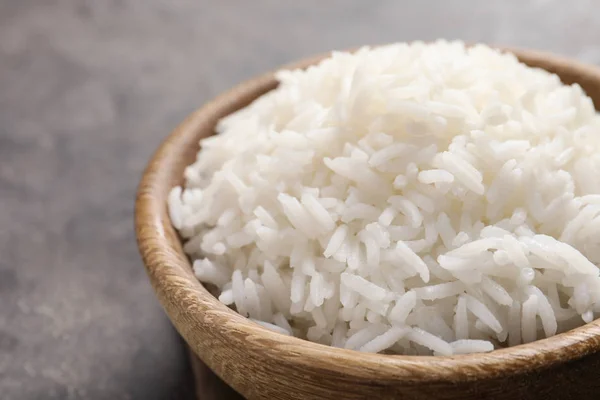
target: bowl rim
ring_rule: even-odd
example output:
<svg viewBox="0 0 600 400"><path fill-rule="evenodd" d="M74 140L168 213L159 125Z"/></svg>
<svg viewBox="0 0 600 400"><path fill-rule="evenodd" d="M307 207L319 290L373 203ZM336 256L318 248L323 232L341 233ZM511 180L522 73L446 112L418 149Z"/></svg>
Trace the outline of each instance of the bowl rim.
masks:
<svg viewBox="0 0 600 400"><path fill-rule="evenodd" d="M554 336L529 343L495 350L491 352L449 356L416 356L372 354L332 347L277 333L263 327L242 316L220 302L196 279L176 233L170 222L166 207L167 195L173 185L182 182L183 160L192 159L198 148L199 132L213 127L217 120L244 106L257 97L275 88L277 84L272 71L239 84L210 101L189 116L164 140L147 165L137 191L135 210L135 226L137 242L147 273L163 307L179 332L201 358L211 358L212 347L204 343L194 333L211 331L226 344L232 331L247 337L245 351L274 354L285 362L299 367L317 364L330 370L342 370L358 379L381 379L423 383L428 382L486 379L534 371L581 358L588 354L600 351L600 319ZM526 64L550 66L570 73L600 82L600 68L559 56L534 50L498 47L514 54ZM328 53L303 59L276 69L305 68L311 66L330 54ZM209 367L215 369L209 360Z"/></svg>

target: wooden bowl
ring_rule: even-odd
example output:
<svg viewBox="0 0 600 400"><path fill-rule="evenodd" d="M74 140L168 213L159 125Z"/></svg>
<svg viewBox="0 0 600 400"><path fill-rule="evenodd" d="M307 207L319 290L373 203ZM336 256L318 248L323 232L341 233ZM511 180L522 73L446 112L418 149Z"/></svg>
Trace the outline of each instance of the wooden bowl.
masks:
<svg viewBox="0 0 600 400"><path fill-rule="evenodd" d="M187 118L165 141L152 158L144 173L137 195L135 220L138 246L152 284L162 305L176 328L195 353L228 384L248 399L458 399L599 399L600 393L600 319L574 330L528 344L494 351L489 353L446 357L424 356L397 356L370 354L330 347L279 334L263 328L238 314L221 303L204 288L195 277L177 234L171 226L166 207L167 194L172 187L181 184L184 168L195 160L199 139L213 135L216 122L221 118L245 106L259 96L275 88L277 84L271 72L241 84L210 102ZM600 69L553 55L523 50L509 50L527 64L557 73L565 83L578 82L593 99L596 105L600 104ZM314 57L287 67L307 67L323 57Z"/></svg>

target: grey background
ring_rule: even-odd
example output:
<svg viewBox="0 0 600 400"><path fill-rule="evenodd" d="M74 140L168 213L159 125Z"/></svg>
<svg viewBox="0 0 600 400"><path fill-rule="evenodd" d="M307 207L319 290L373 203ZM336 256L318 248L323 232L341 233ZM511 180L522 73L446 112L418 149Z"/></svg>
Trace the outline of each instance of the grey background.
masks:
<svg viewBox="0 0 600 400"><path fill-rule="evenodd" d="M136 251L132 218L135 187L146 160L174 125L212 96L240 81L278 65L312 53L367 44L443 37L544 49L600 64L600 5L591 0L566 3L560 0L519 1L339 1L47 0L0 0L0 399L188 399L192 397L190 371L183 346L155 300Z"/></svg>

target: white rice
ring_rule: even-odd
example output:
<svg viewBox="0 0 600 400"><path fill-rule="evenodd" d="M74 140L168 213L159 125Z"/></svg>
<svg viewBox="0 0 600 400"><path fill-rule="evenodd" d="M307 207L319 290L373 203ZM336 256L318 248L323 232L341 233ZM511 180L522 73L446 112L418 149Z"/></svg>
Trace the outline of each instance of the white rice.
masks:
<svg viewBox="0 0 600 400"><path fill-rule="evenodd" d="M447 355L491 351L497 346L513 346L556 334L593 320L600 309L600 234L600 183L600 119L591 101L578 85L564 86L555 75L520 64L515 57L480 45L468 48L463 43L439 41L433 44L413 43L362 49L353 54L334 52L331 57L306 70L278 72L279 87L219 122L216 136L204 139L196 162L185 170L185 187L174 187L168 197L170 221L185 239L184 250L191 256L196 277L220 289L219 300L265 327L329 345L368 352Z"/></svg>

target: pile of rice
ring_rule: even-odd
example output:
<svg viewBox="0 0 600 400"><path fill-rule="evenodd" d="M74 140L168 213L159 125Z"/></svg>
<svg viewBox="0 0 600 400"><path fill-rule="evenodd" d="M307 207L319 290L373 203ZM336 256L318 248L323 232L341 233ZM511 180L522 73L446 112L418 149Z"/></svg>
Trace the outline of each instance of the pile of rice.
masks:
<svg viewBox="0 0 600 400"><path fill-rule="evenodd" d="M329 345L368 352L448 355L483 351L530 342L592 321L600 306L600 117L579 85L564 86L556 75L520 64L516 58L482 45L468 48L462 43L439 41L433 44L413 43L362 49L354 54L339 52L307 70L282 71L276 74L281 86L218 123L218 135L203 140L196 162L185 170L185 188L175 187L168 198L171 221L185 239L197 278L219 288L219 300L259 323L277 331Z"/></svg>

